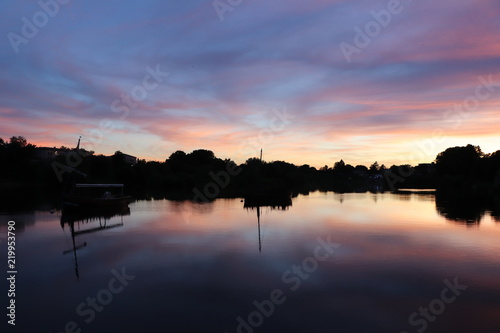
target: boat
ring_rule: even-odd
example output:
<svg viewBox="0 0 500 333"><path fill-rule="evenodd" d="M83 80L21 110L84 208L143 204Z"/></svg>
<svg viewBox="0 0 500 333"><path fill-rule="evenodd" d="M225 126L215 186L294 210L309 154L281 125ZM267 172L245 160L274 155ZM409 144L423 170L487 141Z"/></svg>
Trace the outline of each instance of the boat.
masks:
<svg viewBox="0 0 500 333"><path fill-rule="evenodd" d="M112 207L127 207L131 200L131 197L123 194L124 184L75 184L68 192L63 199L64 206L67 207L91 209L96 209Z"/></svg>
<svg viewBox="0 0 500 333"><path fill-rule="evenodd" d="M70 166L65 167L71 171L66 179L62 196L63 210L69 211L84 210L88 213L101 215L103 210L124 207L128 207L132 197L124 195L124 184L103 184L77 183L77 177L84 178L88 175ZM81 137L79 137L77 145L74 151L78 152L80 148Z"/></svg>

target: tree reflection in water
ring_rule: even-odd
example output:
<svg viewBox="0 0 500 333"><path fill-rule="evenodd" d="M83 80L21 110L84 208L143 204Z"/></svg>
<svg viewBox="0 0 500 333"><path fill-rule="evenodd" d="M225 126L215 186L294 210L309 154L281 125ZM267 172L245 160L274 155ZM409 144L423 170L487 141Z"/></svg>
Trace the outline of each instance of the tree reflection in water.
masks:
<svg viewBox="0 0 500 333"><path fill-rule="evenodd" d="M500 223L500 196L480 196L463 193L455 193L436 191L436 208L438 213L450 221L469 226L478 226L485 215L489 214L495 221Z"/></svg>

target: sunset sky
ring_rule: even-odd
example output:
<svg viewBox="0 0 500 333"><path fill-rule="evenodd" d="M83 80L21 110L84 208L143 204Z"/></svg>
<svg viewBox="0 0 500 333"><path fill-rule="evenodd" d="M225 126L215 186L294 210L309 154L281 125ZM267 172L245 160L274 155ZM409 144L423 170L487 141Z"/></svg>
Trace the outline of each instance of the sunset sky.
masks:
<svg viewBox="0 0 500 333"><path fill-rule="evenodd" d="M102 1L54 0L24 1L1 1L0 28L0 138L22 135L38 146L74 146L81 134L82 147L103 154L111 154L118 150L149 160L163 160L176 150L211 149L219 158L231 158L240 164L263 148L265 161L284 160L299 165L307 163L313 166L331 165L341 159L350 164L414 164L433 161L436 154L451 146L477 144L487 153L500 150L500 2L493 0L396 1L310 0L276 0Z"/></svg>

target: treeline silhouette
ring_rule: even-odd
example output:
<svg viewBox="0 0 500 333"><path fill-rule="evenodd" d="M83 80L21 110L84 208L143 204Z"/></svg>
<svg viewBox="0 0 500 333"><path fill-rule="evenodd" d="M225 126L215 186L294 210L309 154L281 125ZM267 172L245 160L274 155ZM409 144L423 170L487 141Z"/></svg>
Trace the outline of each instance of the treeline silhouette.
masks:
<svg viewBox="0 0 500 333"><path fill-rule="evenodd" d="M218 197L241 197L251 193L306 193L317 190L343 192L387 191L402 188L437 188L443 191L464 191L500 193L500 150L492 154L484 154L478 146L471 145L449 148L438 155L433 163L416 166L405 165L386 167L375 162L368 167L362 165L352 166L341 160L332 165L317 169L306 164L299 166L282 161L265 162L257 158L250 158L240 166L230 159L220 159L210 150L200 149L187 153L177 150L162 162L140 160L131 164L120 151L111 156L97 155L92 152L78 153L78 159L68 158L68 154L76 155L76 150L62 147L54 158L40 158L35 145L31 144L22 136L16 136L7 141L0 139L0 185L8 195L31 193L46 195L51 192L55 195L61 192L70 177L77 182L100 183L124 183L127 192L139 198L158 197L173 199L192 199L199 193L209 200ZM80 173L85 173L88 177L83 177Z"/></svg>
<svg viewBox="0 0 500 333"><path fill-rule="evenodd" d="M437 172L439 179L437 186L455 191L460 191L464 190L481 193L498 191L500 187L500 150L490 154L484 154L479 146L474 146L470 144L464 147L455 147L447 149L436 157Z"/></svg>

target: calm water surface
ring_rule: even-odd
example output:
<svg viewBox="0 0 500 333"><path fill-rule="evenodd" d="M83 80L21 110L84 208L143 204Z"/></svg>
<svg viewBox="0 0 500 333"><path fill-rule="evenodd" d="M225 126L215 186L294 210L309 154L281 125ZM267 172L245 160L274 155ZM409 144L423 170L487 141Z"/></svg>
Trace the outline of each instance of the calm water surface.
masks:
<svg viewBox="0 0 500 333"><path fill-rule="evenodd" d="M318 193L294 198L292 206L285 210L260 209L246 210L240 199L220 200L207 204L161 200L135 202L130 205L130 214L74 224L76 252L73 243L71 225L63 222L76 218L43 211L0 215L2 253L6 253L6 227L9 220L16 221L17 235L16 327L8 326L8 332L234 332L500 332L500 221L493 212L452 217L450 211L460 215L460 210L437 206L433 194L342 194ZM1 298L2 309L6 306L6 297ZM2 326L7 327L4 313Z"/></svg>

